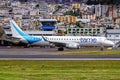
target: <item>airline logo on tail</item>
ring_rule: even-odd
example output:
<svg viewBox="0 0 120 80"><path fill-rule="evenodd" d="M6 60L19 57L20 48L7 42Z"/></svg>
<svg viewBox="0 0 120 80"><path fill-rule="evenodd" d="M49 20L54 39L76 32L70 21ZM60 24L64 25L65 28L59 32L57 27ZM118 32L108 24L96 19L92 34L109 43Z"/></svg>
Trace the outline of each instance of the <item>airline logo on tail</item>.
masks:
<svg viewBox="0 0 120 80"><path fill-rule="evenodd" d="M19 37L25 40L30 44L32 44L38 42L42 40L42 37L38 37L40 38L33 36L31 36L23 32L13 20L12 21L11 19L10 24L12 28L12 35L16 35L14 34L18 35L13 37L18 37L19 39Z"/></svg>

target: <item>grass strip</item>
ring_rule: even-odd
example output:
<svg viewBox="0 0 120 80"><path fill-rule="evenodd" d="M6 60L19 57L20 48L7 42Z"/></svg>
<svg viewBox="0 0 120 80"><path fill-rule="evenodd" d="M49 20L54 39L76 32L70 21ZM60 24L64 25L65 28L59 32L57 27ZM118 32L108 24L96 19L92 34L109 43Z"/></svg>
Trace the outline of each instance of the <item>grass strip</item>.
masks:
<svg viewBox="0 0 120 80"><path fill-rule="evenodd" d="M0 61L0 80L120 80L120 61L102 61L89 61L85 60L81 61L12 61L2 60L4 61Z"/></svg>

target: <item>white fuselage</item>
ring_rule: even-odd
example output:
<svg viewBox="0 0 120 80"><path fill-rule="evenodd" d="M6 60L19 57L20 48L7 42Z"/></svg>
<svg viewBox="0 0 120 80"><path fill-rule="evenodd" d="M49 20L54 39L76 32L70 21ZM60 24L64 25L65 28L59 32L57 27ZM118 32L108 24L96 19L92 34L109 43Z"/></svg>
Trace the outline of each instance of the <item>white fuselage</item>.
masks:
<svg viewBox="0 0 120 80"><path fill-rule="evenodd" d="M43 37L47 40L46 41L42 39L42 41L36 43L30 44L33 45L50 45L49 41L50 42L59 43L67 43L65 44L75 43L79 44L81 46L112 46L115 44L113 42L108 40L104 37L100 37L88 36L45 36ZM37 38L39 38L37 37L42 38L41 36L36 36Z"/></svg>
<svg viewBox="0 0 120 80"><path fill-rule="evenodd" d="M102 46L100 45L105 46L112 46L115 44L113 42L108 40L104 37L100 37L86 36L48 36L46 37L48 41L54 42L58 42L69 43L77 43L81 46Z"/></svg>

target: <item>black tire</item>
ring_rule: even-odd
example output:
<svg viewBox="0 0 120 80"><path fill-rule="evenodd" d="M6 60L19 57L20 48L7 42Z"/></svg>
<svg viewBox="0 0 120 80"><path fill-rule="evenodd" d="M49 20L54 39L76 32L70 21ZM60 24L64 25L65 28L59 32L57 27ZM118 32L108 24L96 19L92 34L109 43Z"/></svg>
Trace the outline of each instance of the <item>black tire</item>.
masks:
<svg viewBox="0 0 120 80"><path fill-rule="evenodd" d="M30 48L30 45L28 43L25 47L24 45L24 48Z"/></svg>
<svg viewBox="0 0 120 80"><path fill-rule="evenodd" d="M64 49L65 48L62 47L58 48L58 51L64 51Z"/></svg>
<svg viewBox="0 0 120 80"><path fill-rule="evenodd" d="M80 46L78 46L77 49L80 49Z"/></svg>

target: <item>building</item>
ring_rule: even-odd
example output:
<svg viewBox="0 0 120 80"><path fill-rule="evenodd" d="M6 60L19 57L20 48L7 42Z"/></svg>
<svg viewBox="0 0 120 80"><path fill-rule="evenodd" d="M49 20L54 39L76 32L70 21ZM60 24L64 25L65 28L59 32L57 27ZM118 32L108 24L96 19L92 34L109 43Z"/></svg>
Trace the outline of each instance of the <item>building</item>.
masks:
<svg viewBox="0 0 120 80"><path fill-rule="evenodd" d="M73 3L72 6L72 8L80 8L80 4L78 3Z"/></svg>
<svg viewBox="0 0 120 80"><path fill-rule="evenodd" d="M115 23L120 25L120 17L116 17L118 18L115 18Z"/></svg>
<svg viewBox="0 0 120 80"><path fill-rule="evenodd" d="M35 30L32 30L28 31L23 31L26 33L30 35L39 36L43 36L41 35L48 36L56 35L56 32L54 31L41 31ZM10 30L6 30L5 32L7 35L8 36L12 36L12 32Z"/></svg>
<svg viewBox="0 0 120 80"><path fill-rule="evenodd" d="M104 32L104 28L100 27L102 28L68 28L67 31L67 35L71 35L80 36L97 36L95 35L102 34Z"/></svg>
<svg viewBox="0 0 120 80"><path fill-rule="evenodd" d="M94 14L83 14L82 17L82 19L86 19L95 20L96 19L96 15Z"/></svg>
<svg viewBox="0 0 120 80"><path fill-rule="evenodd" d="M46 0L46 2L50 2L63 3L67 3L80 2L84 0Z"/></svg>
<svg viewBox="0 0 120 80"><path fill-rule="evenodd" d="M38 21L42 24L41 29L45 31L50 31L55 30L56 26L55 25L57 21L56 19L41 19Z"/></svg>
<svg viewBox="0 0 120 80"><path fill-rule="evenodd" d="M109 29L107 30L106 31L106 35L107 39L108 39L114 42L115 43L120 41L120 29Z"/></svg>
<svg viewBox="0 0 120 80"><path fill-rule="evenodd" d="M68 23L74 23L74 25L77 21L77 17L73 16L51 16L52 19L56 19L57 21L64 22L64 21Z"/></svg>

